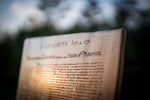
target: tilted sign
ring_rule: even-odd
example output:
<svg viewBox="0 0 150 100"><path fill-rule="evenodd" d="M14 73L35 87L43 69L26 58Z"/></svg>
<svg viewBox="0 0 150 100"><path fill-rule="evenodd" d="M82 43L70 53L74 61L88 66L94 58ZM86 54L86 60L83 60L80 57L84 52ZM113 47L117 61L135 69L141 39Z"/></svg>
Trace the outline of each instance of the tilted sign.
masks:
<svg viewBox="0 0 150 100"><path fill-rule="evenodd" d="M120 85L122 73L122 61L125 41L124 43L124 32L122 28L117 30L107 31L103 31L84 33L80 33L65 35L50 36L46 37L27 38L24 43L24 47L23 52L20 73L17 96L17 100L116 100Z"/></svg>

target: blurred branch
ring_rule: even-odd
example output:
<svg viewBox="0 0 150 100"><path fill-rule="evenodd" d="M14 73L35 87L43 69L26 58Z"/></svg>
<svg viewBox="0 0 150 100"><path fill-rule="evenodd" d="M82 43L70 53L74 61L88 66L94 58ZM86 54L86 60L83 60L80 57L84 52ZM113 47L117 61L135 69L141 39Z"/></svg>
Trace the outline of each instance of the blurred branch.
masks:
<svg viewBox="0 0 150 100"><path fill-rule="evenodd" d="M47 9L48 8L57 6L59 4L60 0L40 0L40 3L39 8L43 10Z"/></svg>

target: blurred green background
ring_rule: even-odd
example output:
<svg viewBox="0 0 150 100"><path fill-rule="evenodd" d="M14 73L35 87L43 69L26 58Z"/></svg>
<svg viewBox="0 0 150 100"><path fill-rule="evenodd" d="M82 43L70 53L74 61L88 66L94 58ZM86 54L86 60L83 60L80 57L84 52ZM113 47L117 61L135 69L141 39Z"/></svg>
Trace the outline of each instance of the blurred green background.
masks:
<svg viewBox="0 0 150 100"><path fill-rule="evenodd" d="M125 54L125 58L123 80L122 85L121 96L121 100L147 100L149 92L148 87L149 75L149 71L150 63L149 65L150 51L149 45L150 35L150 0L31 0L1 0L0 3L0 100L15 100L21 59L23 43L24 39L28 37L45 36L65 34L71 33L84 32L92 32L102 30L109 30L121 28L125 29L127 33Z"/></svg>

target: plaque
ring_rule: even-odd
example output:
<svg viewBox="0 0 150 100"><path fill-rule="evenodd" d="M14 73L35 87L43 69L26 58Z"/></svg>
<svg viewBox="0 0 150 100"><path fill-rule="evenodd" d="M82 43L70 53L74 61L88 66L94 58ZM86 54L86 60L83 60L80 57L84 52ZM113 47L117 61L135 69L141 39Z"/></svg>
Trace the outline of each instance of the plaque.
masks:
<svg viewBox="0 0 150 100"><path fill-rule="evenodd" d="M27 38L24 43L24 47L22 57L20 72L17 94L16 100L21 100L115 100L119 98L120 88L123 69L123 57L125 42L125 33L123 29L119 29L115 30L111 30L92 32L78 33L63 35L40 37Z"/></svg>

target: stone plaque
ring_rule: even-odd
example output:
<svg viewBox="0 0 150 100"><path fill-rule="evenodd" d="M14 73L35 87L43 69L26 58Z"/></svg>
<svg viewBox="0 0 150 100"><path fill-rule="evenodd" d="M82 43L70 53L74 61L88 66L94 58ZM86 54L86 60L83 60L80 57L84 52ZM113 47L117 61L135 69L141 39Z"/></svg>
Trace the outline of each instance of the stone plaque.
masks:
<svg viewBox="0 0 150 100"><path fill-rule="evenodd" d="M43 37L27 38L24 43L24 47L23 52L21 65L19 81L17 95L17 100L115 100L118 96L122 73L122 62L124 47L124 32L122 28L117 30L107 31L103 31L84 33L79 33L66 35L62 35Z"/></svg>

